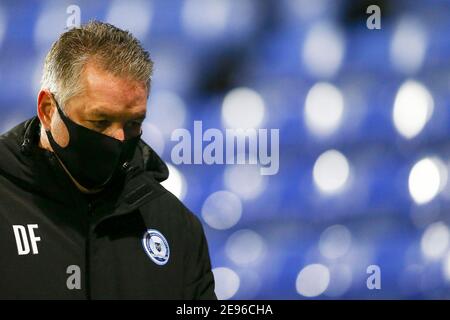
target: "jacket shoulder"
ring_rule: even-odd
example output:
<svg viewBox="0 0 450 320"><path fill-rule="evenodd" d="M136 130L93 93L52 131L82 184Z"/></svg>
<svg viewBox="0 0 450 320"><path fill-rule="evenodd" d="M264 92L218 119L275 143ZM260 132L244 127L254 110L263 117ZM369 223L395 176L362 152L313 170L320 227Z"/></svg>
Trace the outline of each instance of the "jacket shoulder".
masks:
<svg viewBox="0 0 450 320"><path fill-rule="evenodd" d="M184 253L186 261L184 268L185 277L184 288L184 298L191 300L216 300L214 275L213 277L212 268L208 243L203 225L199 217L190 210L173 194L167 191L161 200L166 202L169 207L173 210L171 216L179 222L179 231L186 247Z"/></svg>
<svg viewBox="0 0 450 320"><path fill-rule="evenodd" d="M162 191L162 195L158 198L159 203L159 207L164 208L164 211L168 211L174 214L176 219L183 223L187 224L187 226L193 229L193 231L199 232L203 232L201 222L197 215L192 212L185 204L172 193L164 187L158 182L156 182Z"/></svg>

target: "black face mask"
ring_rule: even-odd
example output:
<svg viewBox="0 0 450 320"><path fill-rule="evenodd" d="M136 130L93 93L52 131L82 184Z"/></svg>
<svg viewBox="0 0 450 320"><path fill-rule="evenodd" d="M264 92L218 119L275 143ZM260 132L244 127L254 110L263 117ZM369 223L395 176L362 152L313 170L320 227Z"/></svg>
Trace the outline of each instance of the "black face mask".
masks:
<svg viewBox="0 0 450 320"><path fill-rule="evenodd" d="M49 130L46 131L49 142L58 157L75 180L82 186L87 189L99 189L107 185L116 175L124 164L132 159L139 141L142 133L138 136L122 141L89 129L74 122L64 114L55 99L58 112L62 120L67 127L70 139L68 145L63 148L57 144Z"/></svg>

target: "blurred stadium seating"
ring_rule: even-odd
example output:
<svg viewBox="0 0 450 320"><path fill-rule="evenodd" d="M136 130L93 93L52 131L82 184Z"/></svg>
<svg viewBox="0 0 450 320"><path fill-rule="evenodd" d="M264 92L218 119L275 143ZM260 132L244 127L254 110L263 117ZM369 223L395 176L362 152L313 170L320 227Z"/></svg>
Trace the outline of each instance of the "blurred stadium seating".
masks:
<svg viewBox="0 0 450 320"><path fill-rule="evenodd" d="M164 184L201 218L208 238L219 299L299 299L312 296L319 299L450 298L450 185L447 181L450 168L450 1L245 0L63 1L21 1L3 0L0 5L0 128L3 133L15 124L34 115L43 59L51 44L66 27L69 5L79 5L82 23L95 19L110 22L134 33L149 51L156 64L144 137L170 165L171 178ZM175 128L192 129L194 120L202 120L204 127L225 130L223 100L238 88L248 88L261 99L243 98L233 117L240 118L240 111L263 101L260 128L280 129L280 170L276 176L260 176L257 167L246 165L172 165L170 154L175 143L169 137ZM366 9L372 3L381 7L381 30L368 30ZM368 265L379 265L382 277L381 290L369 290L366 285Z"/></svg>

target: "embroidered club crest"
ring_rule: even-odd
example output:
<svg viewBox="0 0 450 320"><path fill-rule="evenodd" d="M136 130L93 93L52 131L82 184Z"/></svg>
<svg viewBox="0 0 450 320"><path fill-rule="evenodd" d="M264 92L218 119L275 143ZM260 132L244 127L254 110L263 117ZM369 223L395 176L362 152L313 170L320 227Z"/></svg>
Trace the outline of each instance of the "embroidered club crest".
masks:
<svg viewBox="0 0 450 320"><path fill-rule="evenodd" d="M158 265L164 265L168 262L170 255L170 249L167 241L165 237L157 230L153 229L148 229L143 237L142 242L143 247L146 253L151 259L155 263Z"/></svg>

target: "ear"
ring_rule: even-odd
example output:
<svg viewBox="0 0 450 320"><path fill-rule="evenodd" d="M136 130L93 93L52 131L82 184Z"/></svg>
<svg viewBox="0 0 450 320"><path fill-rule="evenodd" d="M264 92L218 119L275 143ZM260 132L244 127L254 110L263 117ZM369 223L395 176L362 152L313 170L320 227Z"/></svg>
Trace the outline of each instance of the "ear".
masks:
<svg viewBox="0 0 450 320"><path fill-rule="evenodd" d="M40 91L38 95L37 106L37 114L43 127L45 130L49 130L51 125L51 121L55 107L53 101L52 95L50 91L46 89Z"/></svg>

